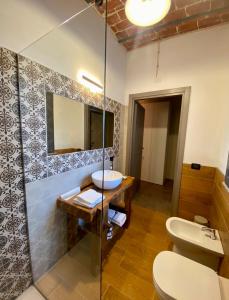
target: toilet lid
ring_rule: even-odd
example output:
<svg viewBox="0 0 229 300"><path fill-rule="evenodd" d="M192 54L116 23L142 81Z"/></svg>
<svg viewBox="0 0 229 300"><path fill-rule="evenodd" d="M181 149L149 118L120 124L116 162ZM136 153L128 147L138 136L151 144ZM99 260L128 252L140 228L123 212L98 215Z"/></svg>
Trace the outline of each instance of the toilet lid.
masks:
<svg viewBox="0 0 229 300"><path fill-rule="evenodd" d="M173 252L167 251L163 251L157 255L154 261L153 268L153 277L156 284L160 289L160 291L168 298L172 298L180 300L221 300L218 275L211 269L194 261L191 260Z"/></svg>

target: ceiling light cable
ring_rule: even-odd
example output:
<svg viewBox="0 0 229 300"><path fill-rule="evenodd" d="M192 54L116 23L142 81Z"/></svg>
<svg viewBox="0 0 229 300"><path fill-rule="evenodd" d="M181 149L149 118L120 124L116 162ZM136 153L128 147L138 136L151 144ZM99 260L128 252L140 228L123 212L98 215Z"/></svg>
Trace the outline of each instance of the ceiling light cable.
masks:
<svg viewBox="0 0 229 300"><path fill-rule="evenodd" d="M160 58L160 40L159 38L157 45L157 54L156 69L156 75L155 73L157 79L159 70Z"/></svg>

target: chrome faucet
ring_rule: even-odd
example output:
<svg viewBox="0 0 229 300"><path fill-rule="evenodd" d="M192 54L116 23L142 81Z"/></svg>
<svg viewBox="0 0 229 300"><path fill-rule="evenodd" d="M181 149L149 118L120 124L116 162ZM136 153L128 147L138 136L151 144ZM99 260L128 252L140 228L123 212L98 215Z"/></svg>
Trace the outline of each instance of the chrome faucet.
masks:
<svg viewBox="0 0 229 300"><path fill-rule="evenodd" d="M218 239L217 238L216 234L216 230L205 226L201 228L201 230L206 232L208 232L204 235L214 240Z"/></svg>

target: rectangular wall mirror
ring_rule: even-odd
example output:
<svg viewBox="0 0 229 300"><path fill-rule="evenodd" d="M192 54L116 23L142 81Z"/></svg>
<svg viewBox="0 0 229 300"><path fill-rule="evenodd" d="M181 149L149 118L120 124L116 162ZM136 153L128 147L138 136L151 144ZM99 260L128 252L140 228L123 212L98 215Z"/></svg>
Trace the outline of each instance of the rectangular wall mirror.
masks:
<svg viewBox="0 0 229 300"><path fill-rule="evenodd" d="M47 133L48 155L54 155L88 150L99 149L103 147L103 110L92 106L90 106L74 100L48 92L47 91L46 96ZM111 147L113 146L114 124L114 113L107 111L105 113L105 148Z"/></svg>

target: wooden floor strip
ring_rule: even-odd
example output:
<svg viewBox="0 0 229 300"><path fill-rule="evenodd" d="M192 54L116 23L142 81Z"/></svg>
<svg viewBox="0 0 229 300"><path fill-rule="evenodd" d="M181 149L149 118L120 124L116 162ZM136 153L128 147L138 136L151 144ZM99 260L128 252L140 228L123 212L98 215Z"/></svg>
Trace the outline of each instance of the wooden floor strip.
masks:
<svg viewBox="0 0 229 300"><path fill-rule="evenodd" d="M153 284L152 273L153 260L160 251L171 249L171 243L166 231L165 222L169 215L168 210L162 211L162 207L169 207L159 204L160 210L155 210L156 204L150 205L147 206L147 201L163 201L163 193L161 193L162 197L153 198L154 192L154 188L152 184L152 190L148 188L147 193L143 195L144 200L141 204L141 194L137 194L138 200L133 202L131 220L130 226L112 249L104 265L104 268L102 276L102 282L108 286L109 286L103 296L103 300L138 300L142 299L147 300L158 300Z"/></svg>

